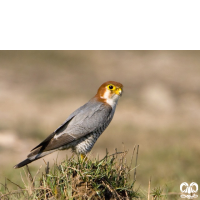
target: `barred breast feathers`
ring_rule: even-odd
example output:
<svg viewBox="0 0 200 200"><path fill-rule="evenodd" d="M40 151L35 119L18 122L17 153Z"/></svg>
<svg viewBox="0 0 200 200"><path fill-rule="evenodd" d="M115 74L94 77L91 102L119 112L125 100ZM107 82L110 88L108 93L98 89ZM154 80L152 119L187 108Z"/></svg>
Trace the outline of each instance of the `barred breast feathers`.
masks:
<svg viewBox="0 0 200 200"><path fill-rule="evenodd" d="M28 157L44 151L48 151L59 148L70 143L79 139L93 132L97 129L102 126L109 117L112 112L112 110L111 106L103 104L104 103L98 102L97 102L93 99L78 109L68 117L68 119L54 132L42 142L34 148L28 156Z"/></svg>
<svg viewBox="0 0 200 200"><path fill-rule="evenodd" d="M104 131L111 121L115 112L116 107L118 100L122 94L123 90L123 86L121 83L113 81L107 81L100 86L98 90L96 95L87 103L79 108L70 115L64 123L60 126L44 140L32 150L25 160L21 162L14 166L14 168L19 168L32 162L57 150L72 148L76 148L78 151L76 152L82 153L80 152L86 153L90 151L96 141L103 131Z"/></svg>

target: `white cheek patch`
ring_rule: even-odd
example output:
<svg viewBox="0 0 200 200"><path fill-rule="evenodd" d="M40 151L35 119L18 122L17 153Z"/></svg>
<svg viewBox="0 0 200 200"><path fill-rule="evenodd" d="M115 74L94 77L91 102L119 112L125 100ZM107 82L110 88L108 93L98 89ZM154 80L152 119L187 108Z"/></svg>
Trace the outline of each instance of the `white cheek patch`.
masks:
<svg viewBox="0 0 200 200"><path fill-rule="evenodd" d="M109 90L105 90L107 91L102 95L104 96L101 96L101 98L106 99L106 103L107 103L113 108L115 108L117 104L118 100L120 96L116 94L112 95L111 95Z"/></svg>
<svg viewBox="0 0 200 200"><path fill-rule="evenodd" d="M104 99L106 99L110 98L109 95L110 97L110 92L107 88L106 91L103 95L104 96L100 96Z"/></svg>
<svg viewBox="0 0 200 200"><path fill-rule="evenodd" d="M115 94L115 96L114 94L112 98L109 98L105 101L114 109L115 108L119 99L119 96Z"/></svg>

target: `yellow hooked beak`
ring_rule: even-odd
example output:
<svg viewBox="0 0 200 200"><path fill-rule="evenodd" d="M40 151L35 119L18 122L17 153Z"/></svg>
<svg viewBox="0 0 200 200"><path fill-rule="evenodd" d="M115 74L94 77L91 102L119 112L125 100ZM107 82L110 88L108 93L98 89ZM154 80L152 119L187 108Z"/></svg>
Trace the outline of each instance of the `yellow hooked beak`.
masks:
<svg viewBox="0 0 200 200"><path fill-rule="evenodd" d="M114 92L118 95L121 96L123 91L122 90L121 88L116 88Z"/></svg>

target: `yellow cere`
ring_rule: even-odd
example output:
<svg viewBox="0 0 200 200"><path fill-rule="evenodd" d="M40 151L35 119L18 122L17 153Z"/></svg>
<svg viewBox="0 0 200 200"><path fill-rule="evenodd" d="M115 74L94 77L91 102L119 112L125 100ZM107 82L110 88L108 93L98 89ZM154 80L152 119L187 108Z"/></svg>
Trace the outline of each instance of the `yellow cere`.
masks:
<svg viewBox="0 0 200 200"><path fill-rule="evenodd" d="M121 88L116 88L115 93L119 95L121 94Z"/></svg>
<svg viewBox="0 0 200 200"><path fill-rule="evenodd" d="M110 84L106 87L110 90L113 91L118 95L121 94L121 88L116 88L114 85Z"/></svg>

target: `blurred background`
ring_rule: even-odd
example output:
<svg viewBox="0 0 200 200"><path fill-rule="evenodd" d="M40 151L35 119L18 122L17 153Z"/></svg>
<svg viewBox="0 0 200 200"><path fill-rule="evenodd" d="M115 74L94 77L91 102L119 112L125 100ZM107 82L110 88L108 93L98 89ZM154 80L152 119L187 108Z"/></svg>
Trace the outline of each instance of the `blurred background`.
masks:
<svg viewBox="0 0 200 200"><path fill-rule="evenodd" d="M146 191L150 176L152 181L152 187L166 185L175 192L179 192L179 186L184 181L189 183L193 182L200 183L199 171L200 167L200 91L200 51L195 51L0 51L0 179L0 183L4 182L6 177L17 183L21 184L20 172L23 173L23 169L13 169L14 165L26 158L31 149L53 132L73 111L85 103L96 94L98 87L104 82L110 80L121 82L124 86L124 93L118 104L115 115L112 122L97 142L92 150L90 157L104 158L107 147L109 153L114 153L116 147L120 152L124 148L129 151L129 159L135 143L140 145L137 172L137 186ZM29 165L33 175L42 164L44 171L45 164L44 160L52 165L55 161L60 162L65 159L66 155L71 156L70 150L58 153L54 153Z"/></svg>

